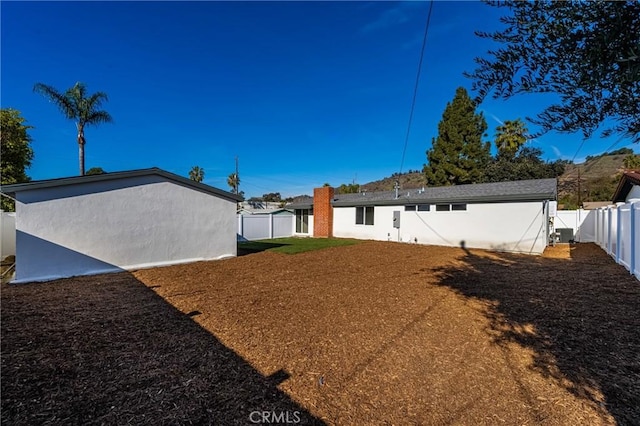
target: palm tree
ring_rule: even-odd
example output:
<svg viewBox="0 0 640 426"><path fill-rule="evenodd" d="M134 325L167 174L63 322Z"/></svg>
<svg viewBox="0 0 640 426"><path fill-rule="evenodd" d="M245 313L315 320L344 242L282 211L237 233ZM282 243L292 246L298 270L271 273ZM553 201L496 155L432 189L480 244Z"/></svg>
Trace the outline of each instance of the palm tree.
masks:
<svg viewBox="0 0 640 426"><path fill-rule="evenodd" d="M197 182L202 182L205 174L204 169L198 166L193 166L190 171L189 174L189 178L194 181Z"/></svg>
<svg viewBox="0 0 640 426"><path fill-rule="evenodd" d="M231 173L228 177L227 182L229 186L234 194L238 194L238 189L240 181L240 179L237 173Z"/></svg>
<svg viewBox="0 0 640 426"><path fill-rule="evenodd" d="M497 127L495 143L498 150L498 153L509 158L513 158L520 148L520 147L526 143L529 137L528 131L524 122L519 118L515 120L506 120L502 125Z"/></svg>
<svg viewBox="0 0 640 426"><path fill-rule="evenodd" d="M57 105L64 115L69 119L76 121L77 133L77 140L79 147L79 159L80 175L85 175L84 152L84 148L86 141L84 134L84 128L88 125L96 125L102 123L112 122L112 118L108 112L99 109L104 101L109 100L105 92L97 92L90 95L87 94L86 87L83 83L77 82L74 86L62 93L50 86L40 83L35 84L33 90L50 99L50 101Z"/></svg>

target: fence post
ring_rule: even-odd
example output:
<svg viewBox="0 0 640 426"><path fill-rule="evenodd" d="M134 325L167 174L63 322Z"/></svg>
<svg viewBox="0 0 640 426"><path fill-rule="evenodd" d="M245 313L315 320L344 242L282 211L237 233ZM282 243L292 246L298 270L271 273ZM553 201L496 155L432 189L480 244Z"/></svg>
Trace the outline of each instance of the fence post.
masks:
<svg viewBox="0 0 640 426"><path fill-rule="evenodd" d="M599 207L596 211L596 215L595 219L596 223L596 242L600 247L601 245L601 211Z"/></svg>
<svg viewBox="0 0 640 426"><path fill-rule="evenodd" d="M616 237L616 250L615 257L616 263L620 264L621 246L621 227L622 221L621 214L621 210L620 206L616 206L617 215L617 219L616 228L617 232Z"/></svg>
<svg viewBox="0 0 640 426"><path fill-rule="evenodd" d="M238 232L240 236L241 237L243 238L244 237L243 232L243 217L242 213L237 215L238 219Z"/></svg>
<svg viewBox="0 0 640 426"><path fill-rule="evenodd" d="M636 227L635 220L635 207L636 203L630 203L630 230L631 234L630 245L630 256L631 254L630 263L630 273L634 276L636 267L635 263L636 249L636 245L638 242L636 238L636 230L635 232Z"/></svg>
<svg viewBox="0 0 640 426"><path fill-rule="evenodd" d="M612 253L613 255L613 250L611 250L611 221L612 223L611 216L611 207L608 207L607 210L608 213L607 218L607 253L608 253L610 257Z"/></svg>
<svg viewBox="0 0 640 426"><path fill-rule="evenodd" d="M273 222L273 213L269 213L269 238L272 239L274 238L273 233L273 227L274 229Z"/></svg>

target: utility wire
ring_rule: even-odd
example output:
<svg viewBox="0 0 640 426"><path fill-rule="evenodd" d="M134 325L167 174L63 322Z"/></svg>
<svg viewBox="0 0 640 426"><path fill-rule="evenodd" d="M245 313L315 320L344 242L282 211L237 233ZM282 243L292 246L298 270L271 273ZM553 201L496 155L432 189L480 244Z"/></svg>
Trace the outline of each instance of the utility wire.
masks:
<svg viewBox="0 0 640 426"><path fill-rule="evenodd" d="M608 153L611 150L623 140L625 136L621 135L620 137L605 150L601 153L591 165L593 168L603 157L604 159L604 154ZM578 165L574 164L575 168L568 173L565 177L566 178L570 176L574 173L578 171ZM571 161L573 163L584 142L584 139L582 143L574 155Z"/></svg>
<svg viewBox="0 0 640 426"><path fill-rule="evenodd" d="M418 68L417 72L409 118L405 140L404 145L402 156L401 164L399 173L401 174L403 169L405 158L412 122L415 106L417 94L421 72L424 55L430 23L433 6L433 0L431 0L425 27L425 31L422 46Z"/></svg>
<svg viewBox="0 0 640 426"><path fill-rule="evenodd" d="M573 163L576 157L582 148L586 140L584 137L581 143L575 153L573 157L572 158L571 163Z"/></svg>

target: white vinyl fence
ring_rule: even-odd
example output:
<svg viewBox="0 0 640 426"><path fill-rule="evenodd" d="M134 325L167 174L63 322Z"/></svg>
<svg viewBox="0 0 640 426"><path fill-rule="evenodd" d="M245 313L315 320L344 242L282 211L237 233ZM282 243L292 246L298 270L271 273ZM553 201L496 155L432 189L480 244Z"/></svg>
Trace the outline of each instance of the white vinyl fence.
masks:
<svg viewBox="0 0 640 426"><path fill-rule="evenodd" d="M568 228L573 230L574 240L578 242L596 242L595 228L596 212L595 210L586 210L581 209L577 210L558 210L554 219L554 229Z"/></svg>
<svg viewBox="0 0 640 426"><path fill-rule="evenodd" d="M3 259L8 256L16 254L16 218L15 213L7 212L0 212L0 259Z"/></svg>
<svg viewBox="0 0 640 426"><path fill-rule="evenodd" d="M574 240L578 242L595 242L604 250L640 280L640 202L634 202L599 208L595 210L559 210L554 220L554 229L569 228L573 230Z"/></svg>
<svg viewBox="0 0 640 426"><path fill-rule="evenodd" d="M255 240L288 237L293 235L295 215L291 214L269 214L237 215L238 219L238 230L237 232L239 241L248 240Z"/></svg>
<svg viewBox="0 0 640 426"><path fill-rule="evenodd" d="M615 259L617 263L621 264L640 280L640 202L635 202L600 208L596 210L595 226L596 242L599 246Z"/></svg>

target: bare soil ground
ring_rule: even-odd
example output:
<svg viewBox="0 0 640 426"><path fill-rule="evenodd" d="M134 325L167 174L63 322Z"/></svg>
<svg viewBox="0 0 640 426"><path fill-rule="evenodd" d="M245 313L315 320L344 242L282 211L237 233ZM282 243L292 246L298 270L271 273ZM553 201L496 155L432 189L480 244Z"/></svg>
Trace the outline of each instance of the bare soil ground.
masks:
<svg viewBox="0 0 640 426"><path fill-rule="evenodd" d="M557 425L640 424L640 283L596 246L588 244L550 248L542 257L382 242L365 243L291 255L263 252L232 259L35 284L2 286L2 424L102 423L107 424L251 424L251 412L285 413L302 424L458 424Z"/></svg>

